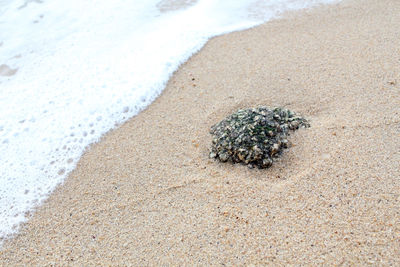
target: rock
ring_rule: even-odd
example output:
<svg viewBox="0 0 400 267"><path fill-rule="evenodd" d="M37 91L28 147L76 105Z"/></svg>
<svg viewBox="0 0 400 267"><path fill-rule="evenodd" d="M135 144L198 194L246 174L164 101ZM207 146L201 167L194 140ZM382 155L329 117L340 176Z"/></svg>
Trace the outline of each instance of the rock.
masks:
<svg viewBox="0 0 400 267"><path fill-rule="evenodd" d="M287 109L281 108L270 109L266 107L257 107L259 108L243 109L239 110L226 118L212 127L210 132L213 136L211 148L210 157L218 159L222 162L242 163L247 165L251 168L256 166L259 168L267 168L271 166L273 162L273 158L277 157L281 154L283 149L288 148L289 141L287 139L290 130L296 130L301 127L308 127L310 126L307 120L297 115L293 112Z"/></svg>

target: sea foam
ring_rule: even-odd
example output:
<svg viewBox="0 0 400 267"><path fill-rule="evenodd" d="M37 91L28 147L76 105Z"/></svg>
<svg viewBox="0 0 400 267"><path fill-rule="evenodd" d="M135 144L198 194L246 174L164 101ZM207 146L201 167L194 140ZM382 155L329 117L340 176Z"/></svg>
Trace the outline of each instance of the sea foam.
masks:
<svg viewBox="0 0 400 267"><path fill-rule="evenodd" d="M26 214L39 204L61 183L74 167L87 146L97 141L105 133L135 115L152 102L162 91L172 73L194 53L200 49L209 38L225 33L249 28L264 22L287 10L305 8L320 3L328 3L334 0L232 0L228 1L210 0L145 0L127 1L121 0L105 1L83 0L0 0L0 240L18 231L18 225L26 220Z"/></svg>

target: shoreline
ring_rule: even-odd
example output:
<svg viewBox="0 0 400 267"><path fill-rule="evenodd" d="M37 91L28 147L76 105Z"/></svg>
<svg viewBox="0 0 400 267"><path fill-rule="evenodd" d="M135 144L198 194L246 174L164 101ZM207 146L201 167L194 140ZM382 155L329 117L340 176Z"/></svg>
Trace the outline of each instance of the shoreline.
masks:
<svg viewBox="0 0 400 267"><path fill-rule="evenodd" d="M213 38L174 73L161 95L142 112L91 146L62 186L58 187L25 225L14 239L5 242L0 252L0 265L17 264L44 265L49 263L78 265L89 264L180 264L227 264L232 265L255 264L350 264L364 263L396 264L400 262L399 222L400 160L400 71L396 36L400 35L400 5L388 0L377 3L371 0L359 0L286 13L283 17L254 28ZM250 170L245 166L218 163L207 158L210 138L208 131L211 126L236 109L259 105L285 106L311 120L311 128L293 133L289 139L295 144L268 170Z"/></svg>

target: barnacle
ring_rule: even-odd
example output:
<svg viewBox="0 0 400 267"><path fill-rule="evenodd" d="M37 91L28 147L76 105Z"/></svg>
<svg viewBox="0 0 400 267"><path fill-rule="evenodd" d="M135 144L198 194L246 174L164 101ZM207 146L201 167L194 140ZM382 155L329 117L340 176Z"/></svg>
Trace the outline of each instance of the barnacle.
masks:
<svg viewBox="0 0 400 267"><path fill-rule="evenodd" d="M310 126L307 120L284 108L278 108L270 109L266 107L257 107L259 108L240 109L212 127L210 132L213 136L210 154L210 157L218 159L222 162L244 163L250 167L267 168L271 166L274 158L279 156L284 148L288 148L288 142L287 138L290 130L294 131L301 127L308 127Z"/></svg>

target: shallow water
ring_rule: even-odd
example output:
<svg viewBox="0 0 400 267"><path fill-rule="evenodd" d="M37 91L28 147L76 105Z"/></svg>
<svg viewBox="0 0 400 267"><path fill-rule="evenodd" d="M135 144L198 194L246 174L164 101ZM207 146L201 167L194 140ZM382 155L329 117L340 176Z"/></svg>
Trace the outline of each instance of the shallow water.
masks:
<svg viewBox="0 0 400 267"><path fill-rule="evenodd" d="M307 1L295 0L243 0L229 1L207 0L138 0L134 1L52 0L0 0L0 239L16 232L19 224L25 220L25 213L43 201L54 188L63 181L76 164L86 147L100 138L105 133L135 115L152 102L161 92L174 71L213 36L244 29L260 24L278 15L283 11L308 7L318 3L328 3L334 0Z"/></svg>

